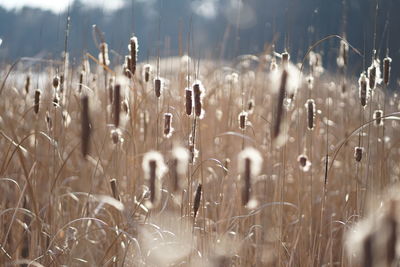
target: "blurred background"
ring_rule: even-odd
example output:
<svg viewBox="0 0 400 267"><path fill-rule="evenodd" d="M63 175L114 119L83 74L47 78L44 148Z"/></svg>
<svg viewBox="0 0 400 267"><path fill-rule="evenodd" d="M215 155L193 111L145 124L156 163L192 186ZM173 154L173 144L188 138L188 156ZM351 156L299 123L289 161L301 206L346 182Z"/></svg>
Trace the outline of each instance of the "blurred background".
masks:
<svg viewBox="0 0 400 267"><path fill-rule="evenodd" d="M92 25L96 24L103 33L111 51L111 61L115 64L123 63L123 57L127 52L127 45L132 33L139 37L139 60L143 61L156 57L159 46L163 57L174 56L184 53L187 48L188 32L192 37L191 56L205 58L232 59L241 54L258 54L263 52L266 45L274 43L277 52L281 52L287 48L295 62L301 60L310 45L328 35L335 34L346 35L347 40L365 56L365 67L371 63L372 50L374 46L374 33L376 28L376 47L380 56L384 56L388 47L393 61L394 77L399 70L400 50L400 39L399 32L400 18L393 11L400 10L400 1L395 0L213 0L66 0L0 0L0 37L2 41L0 48L0 60L9 62L19 57L59 58L64 48L64 37L67 13L71 18L70 34L68 44L71 62L76 64L81 61L84 51L97 56L98 50L93 39ZM335 67L339 44L338 39L331 39L315 49L323 53L324 65L329 69ZM364 65L362 58L351 52L349 73L358 76ZM376 12L377 1L380 6Z"/></svg>

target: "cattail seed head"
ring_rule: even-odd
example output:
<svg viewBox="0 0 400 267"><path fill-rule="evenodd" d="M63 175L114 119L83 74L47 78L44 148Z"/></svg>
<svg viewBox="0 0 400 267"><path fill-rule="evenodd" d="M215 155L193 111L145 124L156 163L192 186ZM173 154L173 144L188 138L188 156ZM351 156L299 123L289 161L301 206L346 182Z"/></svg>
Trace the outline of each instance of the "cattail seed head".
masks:
<svg viewBox="0 0 400 267"><path fill-rule="evenodd" d="M54 89L57 90L60 84L60 80L59 76L55 76L53 79L53 80L52 84Z"/></svg>
<svg viewBox="0 0 400 267"><path fill-rule="evenodd" d="M250 99L247 104L247 110L248 114L252 114L254 110L255 104L254 99Z"/></svg>
<svg viewBox="0 0 400 267"><path fill-rule="evenodd" d="M132 64L131 56L125 56L125 62L123 68L124 66L124 73L126 77L131 78L132 74L131 70L130 69L130 68Z"/></svg>
<svg viewBox="0 0 400 267"><path fill-rule="evenodd" d="M287 67L290 59L290 54L287 52L283 52L281 56L282 56L282 65L285 69Z"/></svg>
<svg viewBox="0 0 400 267"><path fill-rule="evenodd" d="M172 151L172 162L173 168L171 169L172 173L173 184L173 188L175 192L177 191L179 187L182 187L180 181L183 181L186 174L189 161L189 153L186 148L181 147L177 146L179 147L175 147Z"/></svg>
<svg viewBox="0 0 400 267"><path fill-rule="evenodd" d="M286 70L283 70L282 73L281 77L281 81L278 94L278 98L276 114L273 131L273 138L277 138L280 132L281 123L282 121L283 111L284 99L286 92L286 86L288 74Z"/></svg>
<svg viewBox="0 0 400 267"><path fill-rule="evenodd" d="M50 115L49 111L46 111L45 119L47 128L49 132L54 128L51 126L53 126L52 119Z"/></svg>
<svg viewBox="0 0 400 267"><path fill-rule="evenodd" d="M390 85L389 84L390 78L391 65L392 59L389 57L385 57L383 61L384 72L383 73L383 81L386 86Z"/></svg>
<svg viewBox="0 0 400 267"><path fill-rule="evenodd" d="M82 91L83 79L84 75L84 71L81 71L79 75L79 79L78 92L81 93Z"/></svg>
<svg viewBox="0 0 400 267"><path fill-rule="evenodd" d="M251 179L259 175L262 167L262 162L263 160L261 154L255 148L248 147L241 151L238 156L239 170L243 177L244 183L242 194L242 202L244 206L249 202L250 198L251 186Z"/></svg>
<svg viewBox="0 0 400 267"><path fill-rule="evenodd" d="M239 127L241 130L245 130L246 128L247 120L247 116L248 116L247 112L243 111L239 114L238 118L239 122Z"/></svg>
<svg viewBox="0 0 400 267"><path fill-rule="evenodd" d="M106 70L106 68L105 66L108 66L110 63L108 53L108 47L107 43L103 42L100 45L100 47L99 60L102 65L104 65L103 69Z"/></svg>
<svg viewBox="0 0 400 267"><path fill-rule="evenodd" d="M40 105L40 102L41 92L38 88L35 92L34 101L34 111L37 115L38 114Z"/></svg>
<svg viewBox="0 0 400 267"><path fill-rule="evenodd" d="M118 84L117 83L114 87L114 96L113 100L114 114L113 113L114 119L114 125L117 129L119 127L120 117L121 104L120 95L120 90L121 86Z"/></svg>
<svg viewBox="0 0 400 267"><path fill-rule="evenodd" d="M309 130L313 130L315 125L315 118L316 112L315 101L312 99L308 99L306 103L307 115L307 127Z"/></svg>
<svg viewBox="0 0 400 267"><path fill-rule="evenodd" d="M357 162L360 162L362 159L362 157L364 149L363 147L355 147L355 149L354 156Z"/></svg>
<svg viewBox="0 0 400 267"><path fill-rule="evenodd" d="M136 70L137 59L138 49L138 42L137 37L133 36L130 40L129 48L130 52L130 59L131 57L130 65L128 65L130 70L133 76L135 74Z"/></svg>
<svg viewBox="0 0 400 267"><path fill-rule="evenodd" d="M189 117L192 113L193 107L193 92L190 88L186 88L185 91L185 98L186 102L185 103L186 113Z"/></svg>
<svg viewBox="0 0 400 267"><path fill-rule="evenodd" d="M169 138L171 137L174 130L172 126L172 119L173 115L170 113L165 113L164 116L164 136L165 138Z"/></svg>
<svg viewBox="0 0 400 267"><path fill-rule="evenodd" d="M88 95L87 97L86 95L82 97L81 102L82 107L81 116L81 148L83 157L87 157L85 156L89 153L90 143L90 139L91 129L90 125L89 108L89 104Z"/></svg>
<svg viewBox="0 0 400 267"><path fill-rule="evenodd" d="M200 204L202 192L202 185L200 182L199 185L197 187L195 196L193 204L193 208L194 218L195 219L198 213L199 207L200 209Z"/></svg>
<svg viewBox="0 0 400 267"><path fill-rule="evenodd" d="M162 79L157 77L157 78L154 79L154 86L155 94L157 98L160 98L161 94L163 90L163 83Z"/></svg>
<svg viewBox="0 0 400 267"><path fill-rule="evenodd" d="M145 154L142 163L142 167L144 172L144 176L147 181L149 181L150 197L151 207L155 205L161 190L161 188L156 187L161 184L161 180L164 175L168 169L167 168L164 162L163 156L158 152L152 151Z"/></svg>
<svg viewBox="0 0 400 267"><path fill-rule="evenodd" d="M362 106L365 107L368 101L369 97L369 93L368 83L368 79L365 74L365 72L362 72L359 79L359 93L360 101Z"/></svg>
<svg viewBox="0 0 400 267"><path fill-rule="evenodd" d="M25 87L25 93L27 94L29 93L30 83L30 75L27 75L26 77L25 84L24 89Z"/></svg>
<svg viewBox="0 0 400 267"><path fill-rule="evenodd" d="M142 73L144 81L147 83L150 79L152 68L150 64L145 64L143 67L143 75Z"/></svg>
<svg viewBox="0 0 400 267"><path fill-rule="evenodd" d="M204 91L204 89L200 81L196 81L193 85L194 102L194 106L195 114L198 118L202 119L204 115L204 111L202 107L203 103Z"/></svg>
<svg viewBox="0 0 400 267"><path fill-rule="evenodd" d="M297 159L299 164L299 168L303 171L305 172L309 171L309 170L311 166L311 162L309 161L307 156L303 154L299 155Z"/></svg>
<svg viewBox="0 0 400 267"><path fill-rule="evenodd" d="M118 129L115 129L111 130L111 139L113 143L114 144L123 143L124 139L122 138L122 134L121 130L117 128Z"/></svg>
<svg viewBox="0 0 400 267"><path fill-rule="evenodd" d="M116 200L120 201L120 199L119 192L117 187L117 183L116 179L111 179L110 182L110 184L113 196Z"/></svg>
<svg viewBox="0 0 400 267"><path fill-rule="evenodd" d="M337 59L337 65L340 67L346 67L348 63L348 53L349 47L347 43L343 40L341 40L340 44L339 55Z"/></svg>
<svg viewBox="0 0 400 267"><path fill-rule="evenodd" d="M382 126L383 124L383 118L382 120L383 115L383 111L381 110L375 110L373 114L374 124L376 126Z"/></svg>
<svg viewBox="0 0 400 267"><path fill-rule="evenodd" d="M368 69L369 88L373 91L376 87L378 83L379 85L381 82L380 62L378 59L374 59L371 65Z"/></svg>

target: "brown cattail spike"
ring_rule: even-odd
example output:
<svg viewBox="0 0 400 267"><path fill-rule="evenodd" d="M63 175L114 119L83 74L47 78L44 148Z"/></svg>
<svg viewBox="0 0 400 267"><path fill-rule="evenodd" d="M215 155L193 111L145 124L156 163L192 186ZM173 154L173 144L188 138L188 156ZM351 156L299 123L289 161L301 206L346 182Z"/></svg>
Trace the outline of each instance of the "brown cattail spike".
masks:
<svg viewBox="0 0 400 267"><path fill-rule="evenodd" d="M86 95L82 97L81 103L82 107L81 118L81 145L82 153L83 157L87 157L85 156L89 153L90 143L90 137L91 131L89 113L89 106L88 95L87 97Z"/></svg>
<svg viewBox="0 0 400 267"><path fill-rule="evenodd" d="M357 162L360 162L362 159L362 157L364 149L363 147L355 147L355 151L354 156Z"/></svg>
<svg viewBox="0 0 400 267"><path fill-rule="evenodd" d="M247 112L243 111L239 114L239 127L241 130L245 130L246 129L247 119Z"/></svg>
<svg viewBox="0 0 400 267"><path fill-rule="evenodd" d="M282 56L282 65L285 69L287 67L290 59L290 56L288 52L283 52L281 56Z"/></svg>
<svg viewBox="0 0 400 267"><path fill-rule="evenodd" d="M57 76L56 75L53 79L53 83L52 84L54 89L58 89L60 82L60 78Z"/></svg>
<svg viewBox="0 0 400 267"><path fill-rule="evenodd" d="M143 78L146 83L150 80L151 72L151 65L147 64L145 66L144 64L143 71Z"/></svg>
<svg viewBox="0 0 400 267"><path fill-rule="evenodd" d="M364 72L360 75L359 82L359 92L360 102L363 107L365 107L368 101L369 95L368 83L368 79L365 74Z"/></svg>
<svg viewBox="0 0 400 267"><path fill-rule="evenodd" d="M134 35L130 40L129 51L130 49L130 59L131 57L129 68L132 75L135 75L137 62L138 43L137 39Z"/></svg>
<svg viewBox="0 0 400 267"><path fill-rule="evenodd" d="M313 99L308 99L306 104L307 112L307 127L309 130L313 130L314 128L314 122L316 110L315 105L315 103Z"/></svg>
<svg viewBox="0 0 400 267"><path fill-rule="evenodd" d="M38 114L40 105L40 100L41 92L38 88L35 92L34 101L34 111L37 115Z"/></svg>
<svg viewBox="0 0 400 267"><path fill-rule="evenodd" d="M374 125L377 126L382 126L383 124L383 118L382 120L383 115L383 111L381 110L375 110L373 114Z"/></svg>
<svg viewBox="0 0 400 267"><path fill-rule="evenodd" d="M120 201L120 198L117 186L117 182L116 179L112 179L110 180L110 184L112 191L113 196L116 200Z"/></svg>
<svg viewBox="0 0 400 267"><path fill-rule="evenodd" d="M194 200L193 208L194 218L195 219L198 213L198 211L200 207L200 203L202 192L202 185L200 182L197 188Z"/></svg>
<svg viewBox="0 0 400 267"><path fill-rule="evenodd" d="M25 82L25 86L24 86L26 94L30 93L29 92L30 84L30 75L27 75L26 78Z"/></svg>
<svg viewBox="0 0 400 267"><path fill-rule="evenodd" d="M251 162L249 158L245 158L245 163L244 174L244 185L242 193L242 204L245 205L249 202L250 197L251 185L251 172L250 170L251 166Z"/></svg>
<svg viewBox="0 0 400 267"><path fill-rule="evenodd" d="M120 85L118 84L116 84L114 88L114 97L113 101L114 111L114 125L116 128L119 127L120 117L121 102L120 99Z"/></svg>
<svg viewBox="0 0 400 267"><path fill-rule="evenodd" d="M164 137L168 138L171 137L174 129L172 127L172 119L173 115L170 113L165 113L164 116Z"/></svg>
<svg viewBox="0 0 400 267"><path fill-rule="evenodd" d="M195 115L200 118L202 118L204 114L203 114L204 112L202 106L203 105L202 100L204 95L204 89L200 81L198 81L193 84L194 106L195 114Z"/></svg>
<svg viewBox="0 0 400 267"><path fill-rule="evenodd" d="M79 76L79 80L78 91L80 94L82 91L83 79L84 73L85 72L81 71Z"/></svg>
<svg viewBox="0 0 400 267"><path fill-rule="evenodd" d="M186 99L185 105L186 109L186 113L189 117L192 113L193 105L193 92L190 88L186 88L185 91L185 101Z"/></svg>
<svg viewBox="0 0 400 267"><path fill-rule="evenodd" d="M150 160L149 163L149 169L150 181L149 185L150 195L150 200L153 205L155 201L156 187L156 161L154 160Z"/></svg>
<svg viewBox="0 0 400 267"><path fill-rule="evenodd" d="M286 90L286 86L287 78L288 74L286 70L283 70L281 77L281 81L278 98L277 108L276 113L276 117L274 125L273 134L273 138L279 137L278 136L280 132L280 128L283 114L284 96L285 97Z"/></svg>
<svg viewBox="0 0 400 267"><path fill-rule="evenodd" d="M386 86L388 86L390 81L390 75L391 65L392 59L389 57L385 57L383 61L383 69L384 67L383 76L383 81Z"/></svg>
<svg viewBox="0 0 400 267"><path fill-rule="evenodd" d="M158 99L161 95L162 87L162 82L160 78L156 78L154 81L155 94Z"/></svg>

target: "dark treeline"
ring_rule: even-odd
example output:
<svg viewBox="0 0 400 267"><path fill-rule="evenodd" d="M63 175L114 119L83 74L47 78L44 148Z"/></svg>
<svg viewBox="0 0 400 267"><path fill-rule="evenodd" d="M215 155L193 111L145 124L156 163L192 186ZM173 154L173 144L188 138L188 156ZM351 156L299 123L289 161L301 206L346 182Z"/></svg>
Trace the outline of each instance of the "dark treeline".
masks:
<svg viewBox="0 0 400 267"><path fill-rule="evenodd" d="M120 64L124 59L118 55L126 54L128 41L133 32L139 38L140 48L140 60L155 57L159 46L162 56L170 56L179 54L179 35L181 34L183 42L182 50L186 50L188 31L192 33L192 55L198 57L226 58L230 59L242 53L261 53L266 43L274 42L278 52L287 48L294 59L299 60L311 44L328 35L333 34L345 35L351 44L365 54L365 66L370 64L374 40L376 0L331 0L327 1L315 0L247 0L241 7L240 28L236 27L238 20L237 12L238 0L214 0L192 1L171 0L127 1L126 6L113 12L105 11L99 8L87 8L80 1L76 0L70 7L71 26L68 51L70 52L72 62L79 62L84 52L89 52L96 56L98 52L93 39L92 25L97 24L103 33L112 52L110 56L114 64ZM0 51L0 59L9 61L22 56L52 58L59 58L64 48L65 23L67 11L61 14L30 8L8 11L0 7L0 38L4 39ZM376 47L382 57L389 46L393 61L393 76L398 73L400 56L400 38L397 33L400 17L389 13L394 10L400 10L400 1L384 0L379 3L376 24ZM339 43L337 39L331 39L315 49L324 53L325 66L334 67L337 50ZM348 75L357 75L363 67L362 58L351 52L351 67ZM207 2L217 6L212 16L208 17L200 12L193 12L195 6ZM385 23L390 16L389 24Z"/></svg>

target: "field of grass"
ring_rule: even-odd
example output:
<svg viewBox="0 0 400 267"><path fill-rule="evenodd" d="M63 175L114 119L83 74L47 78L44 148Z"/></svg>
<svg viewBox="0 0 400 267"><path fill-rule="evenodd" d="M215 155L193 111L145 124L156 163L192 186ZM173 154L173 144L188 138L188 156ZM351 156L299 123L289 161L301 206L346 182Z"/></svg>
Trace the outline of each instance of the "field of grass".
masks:
<svg viewBox="0 0 400 267"><path fill-rule="evenodd" d="M361 53L338 36L331 36L337 45L337 72L326 72L317 46L305 53L303 62L293 62L287 52L277 53L271 45L259 55L243 55L227 62L195 59L185 55L174 58L158 58L149 62L136 62L138 41L134 38L126 41L131 48L124 64L110 65L106 42L99 44L99 56L85 54L79 67L70 67L67 56L57 61L35 63L41 67L28 69L23 64L33 59L23 59L14 65L3 66L1 71L0 104L0 266L51 266L397 266L397 228L398 208L394 185L399 178L399 96L389 90L390 57L364 59L370 67L359 78L347 74L347 61L350 56L362 60Z"/></svg>

